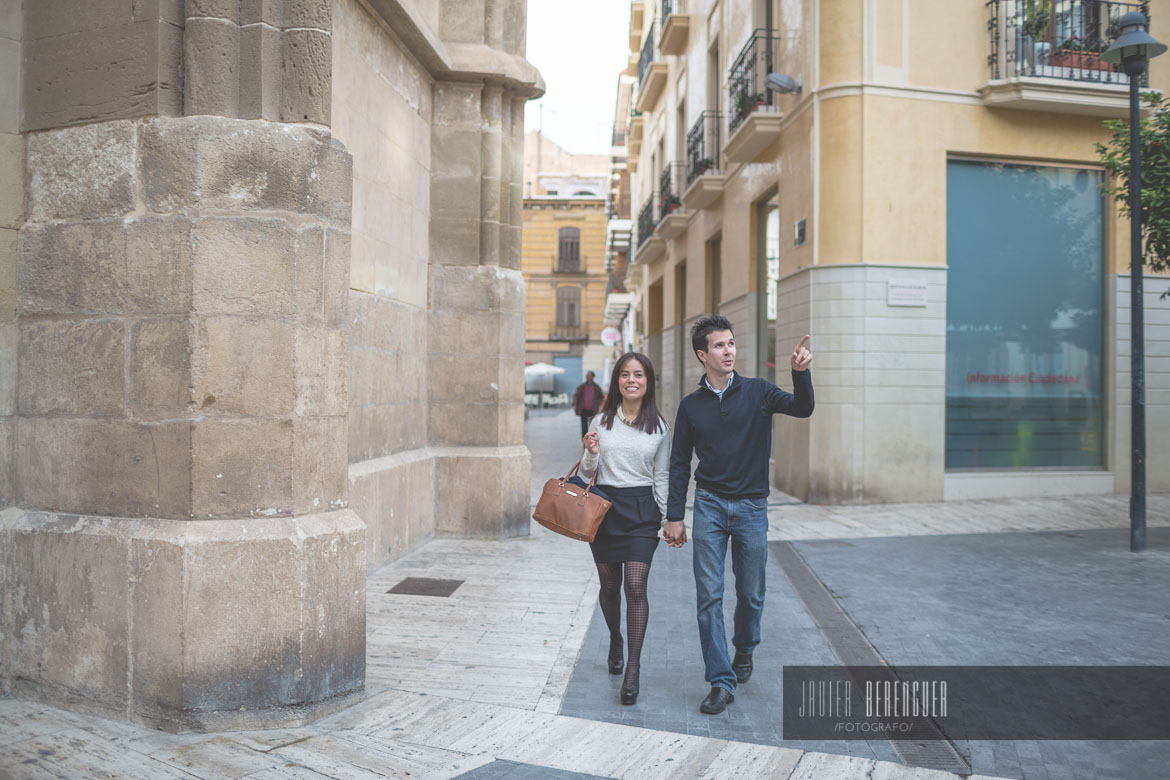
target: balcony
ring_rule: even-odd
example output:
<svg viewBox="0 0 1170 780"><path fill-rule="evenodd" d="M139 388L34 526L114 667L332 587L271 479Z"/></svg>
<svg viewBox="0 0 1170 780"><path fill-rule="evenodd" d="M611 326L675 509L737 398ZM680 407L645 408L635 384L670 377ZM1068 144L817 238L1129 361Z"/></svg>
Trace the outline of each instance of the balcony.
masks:
<svg viewBox="0 0 1170 780"><path fill-rule="evenodd" d="M783 117L778 107L772 104L773 97L766 87L766 77L778 60L780 39L773 30L756 29L733 64L729 73L729 104L731 111L729 118L729 136L725 154L729 162L751 162L779 136Z"/></svg>
<svg viewBox="0 0 1170 780"><path fill-rule="evenodd" d="M1052 13L1045 15L1037 10L1041 3L1029 4L1028 0L990 0L987 4L990 51L988 84L980 90L986 106L1108 117L1127 116L1129 77L1121 70L1101 61L1100 55L1117 35L1117 21L1126 13L1139 10L1149 16L1149 2L1116 2L1112 0L1064 0L1055 4ZM1148 75L1143 77L1142 86L1148 86Z"/></svg>
<svg viewBox="0 0 1170 780"><path fill-rule="evenodd" d="M658 258L664 252L665 243L662 238L654 234L656 223L656 195L652 194L650 198L639 213L637 247L633 259L633 264L647 264Z"/></svg>
<svg viewBox="0 0 1170 780"><path fill-rule="evenodd" d="M683 203L681 195L684 185L686 166L685 162L673 162L667 164L660 175L659 184L660 205L658 223L654 232L664 240L672 240L685 233L688 217L683 211Z"/></svg>
<svg viewBox="0 0 1170 780"><path fill-rule="evenodd" d="M658 60L656 48L657 45L655 23L651 23L638 64L638 73L639 91L635 108L638 112L645 113L654 109L666 86L668 68L666 64Z"/></svg>
<svg viewBox="0 0 1170 780"><path fill-rule="evenodd" d="M549 324L549 341L587 341L589 337L588 327L583 325L573 325Z"/></svg>
<svg viewBox="0 0 1170 780"><path fill-rule="evenodd" d="M720 147L721 115L715 111L708 110L702 112L687 135L687 147L686 187L682 199L687 210L693 212L707 207L722 194L725 180L720 163L721 152Z"/></svg>
<svg viewBox="0 0 1170 780"><path fill-rule="evenodd" d="M690 25L690 17L686 13L686 0L662 0L662 30L659 45L660 51L667 55L680 55L684 53L688 42Z"/></svg>
<svg viewBox="0 0 1170 780"><path fill-rule="evenodd" d="M551 263L551 273L556 274L582 274L586 272L581 257L564 257L558 258L554 256Z"/></svg>
<svg viewBox="0 0 1170 780"><path fill-rule="evenodd" d="M644 18L643 6L641 0L635 0L631 5L631 16L629 32L629 47L631 52L637 52L640 43Z"/></svg>

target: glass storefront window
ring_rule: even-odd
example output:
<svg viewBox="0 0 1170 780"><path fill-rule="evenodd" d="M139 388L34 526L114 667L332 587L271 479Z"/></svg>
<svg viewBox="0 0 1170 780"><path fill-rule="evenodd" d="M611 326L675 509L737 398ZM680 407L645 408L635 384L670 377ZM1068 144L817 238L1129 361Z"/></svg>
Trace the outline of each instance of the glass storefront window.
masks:
<svg viewBox="0 0 1170 780"><path fill-rule="evenodd" d="M776 327L778 300L779 258L780 239L779 227L778 195L772 195L758 205L759 242L756 253L759 260L759 314L760 376L772 383L776 383Z"/></svg>
<svg viewBox="0 0 1170 780"><path fill-rule="evenodd" d="M981 468L1094 467L1103 465L1104 201L1099 188L1103 175L1098 171L951 160L948 164L947 207L946 468Z"/></svg>

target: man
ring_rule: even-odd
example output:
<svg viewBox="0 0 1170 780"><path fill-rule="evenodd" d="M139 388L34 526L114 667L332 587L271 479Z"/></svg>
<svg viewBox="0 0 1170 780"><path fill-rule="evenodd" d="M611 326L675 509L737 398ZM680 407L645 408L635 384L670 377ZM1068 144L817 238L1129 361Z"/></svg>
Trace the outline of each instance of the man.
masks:
<svg viewBox="0 0 1170 780"><path fill-rule="evenodd" d="M742 377L734 371L736 349L731 323L721 315L701 318L692 329L692 346L705 371L697 389L682 400L676 417L670 465L669 489L664 537L670 546L681 546L687 539L683 521L693 451L698 454L693 519L693 564L697 593L697 615L707 683L712 687L699 708L705 714L721 713L733 700L737 682L746 682L752 674L752 653L759 642L767 556L767 500L770 490L768 469L772 435L771 415L779 413L808 418L815 407L810 373L811 353L805 347L810 336L805 335L790 356L794 394L789 394L763 379ZM729 660L722 606L724 587L724 563L730 539L736 592L733 643L736 649L735 660Z"/></svg>
<svg viewBox="0 0 1170 780"><path fill-rule="evenodd" d="M603 392L600 386L594 382L594 372L587 370L585 381L576 388L573 399L573 407L581 422L581 437L583 438L588 431L588 427L591 417L595 415L600 408L603 400Z"/></svg>

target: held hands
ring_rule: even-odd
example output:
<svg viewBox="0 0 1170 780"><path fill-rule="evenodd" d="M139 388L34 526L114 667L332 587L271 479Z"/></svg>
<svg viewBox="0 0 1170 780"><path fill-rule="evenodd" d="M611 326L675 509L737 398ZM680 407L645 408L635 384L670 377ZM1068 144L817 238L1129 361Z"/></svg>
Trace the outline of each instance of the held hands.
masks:
<svg viewBox="0 0 1170 780"><path fill-rule="evenodd" d="M585 435L583 439L583 446L590 454L597 455L599 452L599 443L598 434L595 432L590 432Z"/></svg>
<svg viewBox="0 0 1170 780"><path fill-rule="evenodd" d="M680 520L678 521L667 521L664 526L663 533L663 537L668 546L680 548L684 546L686 542L686 528L684 522Z"/></svg>
<svg viewBox="0 0 1170 780"><path fill-rule="evenodd" d="M806 333L794 350L791 357L791 368L796 371L806 371L812 360L812 354L805 346L811 336Z"/></svg>

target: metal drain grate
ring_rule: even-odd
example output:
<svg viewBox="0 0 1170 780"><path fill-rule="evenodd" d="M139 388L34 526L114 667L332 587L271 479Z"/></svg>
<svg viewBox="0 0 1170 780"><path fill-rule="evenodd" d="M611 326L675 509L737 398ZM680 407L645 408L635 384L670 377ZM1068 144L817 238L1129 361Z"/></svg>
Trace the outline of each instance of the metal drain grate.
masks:
<svg viewBox="0 0 1170 780"><path fill-rule="evenodd" d="M945 771L961 775L969 775L972 771L970 765L962 757L951 742L941 739L920 741L890 740L890 744L902 760L909 766Z"/></svg>
<svg viewBox="0 0 1170 780"><path fill-rule="evenodd" d="M463 584L463 580L444 579L420 577L407 577L386 592L389 594L449 597Z"/></svg>

